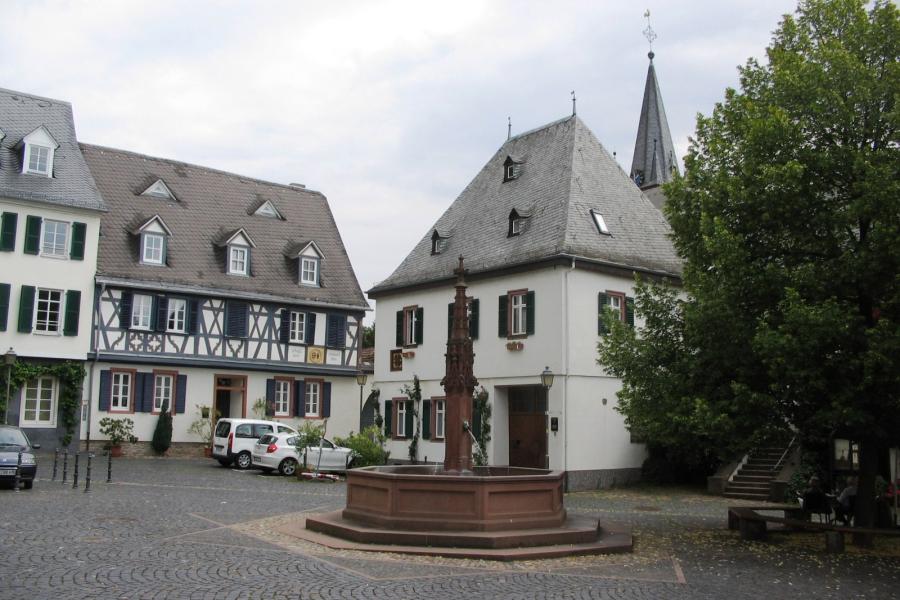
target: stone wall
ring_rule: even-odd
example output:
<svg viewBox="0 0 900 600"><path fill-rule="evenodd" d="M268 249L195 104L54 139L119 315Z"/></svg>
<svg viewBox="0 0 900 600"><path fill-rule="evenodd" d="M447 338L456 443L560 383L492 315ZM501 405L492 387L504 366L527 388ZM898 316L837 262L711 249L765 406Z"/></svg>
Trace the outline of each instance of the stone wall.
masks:
<svg viewBox="0 0 900 600"><path fill-rule="evenodd" d="M164 457L169 458L204 458L204 452L205 444L197 442L178 442L171 445ZM129 443L122 444L122 457L128 457L138 458L161 457L153 449L150 442L138 442L133 444ZM92 442L92 450L96 453L102 452L105 444L104 440L96 440ZM84 451L85 447L85 442L81 440L80 450Z"/></svg>

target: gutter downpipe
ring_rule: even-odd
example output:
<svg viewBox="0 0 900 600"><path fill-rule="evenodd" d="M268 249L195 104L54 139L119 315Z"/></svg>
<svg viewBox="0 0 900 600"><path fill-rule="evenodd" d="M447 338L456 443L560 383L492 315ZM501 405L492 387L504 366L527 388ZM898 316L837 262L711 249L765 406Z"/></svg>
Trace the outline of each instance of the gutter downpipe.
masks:
<svg viewBox="0 0 900 600"><path fill-rule="evenodd" d="M568 468L568 450L570 435L568 428L568 397L569 367L569 307L568 303L569 293L569 275L576 267L574 256L571 260L570 268L566 270L564 274L563 301L563 409L564 413L563 418L564 435L563 454L563 470L567 472ZM568 477L566 477L566 491L568 491Z"/></svg>
<svg viewBox="0 0 900 600"><path fill-rule="evenodd" d="M100 312L100 302L106 288L106 284L101 282L99 291L95 298L95 302L92 329L91 333L92 337L92 347L94 355L88 375L87 414L87 423L85 443L86 452L90 452L93 389L94 375L99 358L99 325L101 317Z"/></svg>

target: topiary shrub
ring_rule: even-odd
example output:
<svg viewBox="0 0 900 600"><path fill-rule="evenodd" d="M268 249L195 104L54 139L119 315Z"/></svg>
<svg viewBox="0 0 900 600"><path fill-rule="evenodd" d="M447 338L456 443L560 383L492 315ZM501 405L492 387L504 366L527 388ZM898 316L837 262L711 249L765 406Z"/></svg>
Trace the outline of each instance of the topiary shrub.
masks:
<svg viewBox="0 0 900 600"><path fill-rule="evenodd" d="M172 416L165 406L164 409L160 414L154 433L151 444L153 448L158 454L162 455L170 448L172 439Z"/></svg>

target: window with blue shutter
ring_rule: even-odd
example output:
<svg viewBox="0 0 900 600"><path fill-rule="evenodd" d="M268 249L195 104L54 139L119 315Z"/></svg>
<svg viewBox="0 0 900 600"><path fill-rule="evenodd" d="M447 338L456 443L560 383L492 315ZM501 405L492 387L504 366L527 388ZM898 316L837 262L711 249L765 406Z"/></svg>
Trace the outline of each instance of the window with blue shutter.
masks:
<svg viewBox="0 0 900 600"><path fill-rule="evenodd" d="M186 409L186 384L187 376L183 374L179 374L177 377L175 403L175 413L184 414Z"/></svg>
<svg viewBox="0 0 900 600"><path fill-rule="evenodd" d="M131 327L131 321L133 302L133 293L130 291L122 291L119 303L119 329L127 329Z"/></svg>
<svg viewBox="0 0 900 600"><path fill-rule="evenodd" d="M268 418L274 416L275 412L275 386L276 382L274 378L266 379L266 405L265 414Z"/></svg>
<svg viewBox="0 0 900 600"><path fill-rule="evenodd" d="M324 382L322 386L322 401L321 416L324 418L329 418L331 414L331 390L332 384L329 382Z"/></svg>
<svg viewBox="0 0 900 600"><path fill-rule="evenodd" d="M316 313L312 312L308 312L306 316L306 327L305 336L307 344L315 344L316 319Z"/></svg>
<svg viewBox="0 0 900 600"><path fill-rule="evenodd" d="M136 374L136 379L134 405L136 411L141 412L149 413L153 412L154 396L154 373L149 373L140 372Z"/></svg>
<svg viewBox="0 0 900 600"><path fill-rule="evenodd" d="M227 301L226 306L225 317L226 321L225 326L225 335L229 337L246 337L248 326L248 305L246 302L234 301Z"/></svg>
<svg viewBox="0 0 900 600"><path fill-rule="evenodd" d="M168 319L168 297L158 296L156 299L156 309L153 313L155 320L153 324L153 330L161 332L166 331Z"/></svg>
<svg viewBox="0 0 900 600"><path fill-rule="evenodd" d="M298 417L304 417L305 401L305 381L301 379L302 380L296 380L294 386L294 415Z"/></svg>
<svg viewBox="0 0 900 600"><path fill-rule="evenodd" d="M111 379L109 370L102 370L100 373L98 395L98 411L109 411L111 390Z"/></svg>
<svg viewBox="0 0 900 600"><path fill-rule="evenodd" d="M346 316L330 314L327 316L326 329L326 345L331 348L344 348L346 344Z"/></svg>
<svg viewBox="0 0 900 600"><path fill-rule="evenodd" d="M291 310L284 308L280 310L279 339L281 343L289 343L291 330Z"/></svg>

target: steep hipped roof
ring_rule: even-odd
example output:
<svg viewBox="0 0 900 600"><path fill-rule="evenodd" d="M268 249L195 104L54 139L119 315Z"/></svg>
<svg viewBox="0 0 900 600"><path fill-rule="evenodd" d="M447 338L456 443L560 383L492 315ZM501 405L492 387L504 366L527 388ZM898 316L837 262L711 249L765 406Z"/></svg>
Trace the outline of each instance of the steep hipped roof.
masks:
<svg viewBox="0 0 900 600"><path fill-rule="evenodd" d="M631 170L631 178L642 188L661 185L673 179L673 171L677 171L677 161L653 62L654 52L649 52L648 57L650 58Z"/></svg>
<svg viewBox="0 0 900 600"><path fill-rule="evenodd" d="M360 289L326 198L319 192L266 182L212 169L83 143L81 148L110 211L103 217L98 260L98 277L114 277L145 282L151 287L155 284L169 284L327 303L366 309L368 305ZM134 224L145 221L158 214L173 233L167 242L167 267L140 264L139 237L133 234ZM284 256L282 251L287 244L314 241L323 249L326 258L321 265L321 287L299 286L297 259ZM226 250L219 245L223 238L239 228L243 228L257 245L252 250L250 278L226 274ZM247 214L248 206L268 200L277 204L285 220ZM140 194L156 179L163 180L179 200L173 201Z"/></svg>
<svg viewBox="0 0 900 600"><path fill-rule="evenodd" d="M93 210L105 210L105 205L77 144L71 103L64 102L0 88L0 129L5 135L0 138L0 196ZM52 177L22 173L23 154L20 144L24 137L40 127L44 128L59 145L54 152Z"/></svg>
<svg viewBox="0 0 900 600"><path fill-rule="evenodd" d="M456 265L458 256L463 255L470 273L484 272L561 256L572 256L620 267L676 276L681 273L681 265L668 236L669 228L662 215L631 181L583 122L576 115L509 139L496 153L391 275L369 291L369 295L446 278ZM521 235L507 236L510 211L526 207L530 213L527 226ZM516 179L505 182L503 165L509 155L521 157L522 167ZM435 229L450 236L441 254L431 255L431 236ZM602 214L611 234L601 235L590 213L592 209Z"/></svg>

